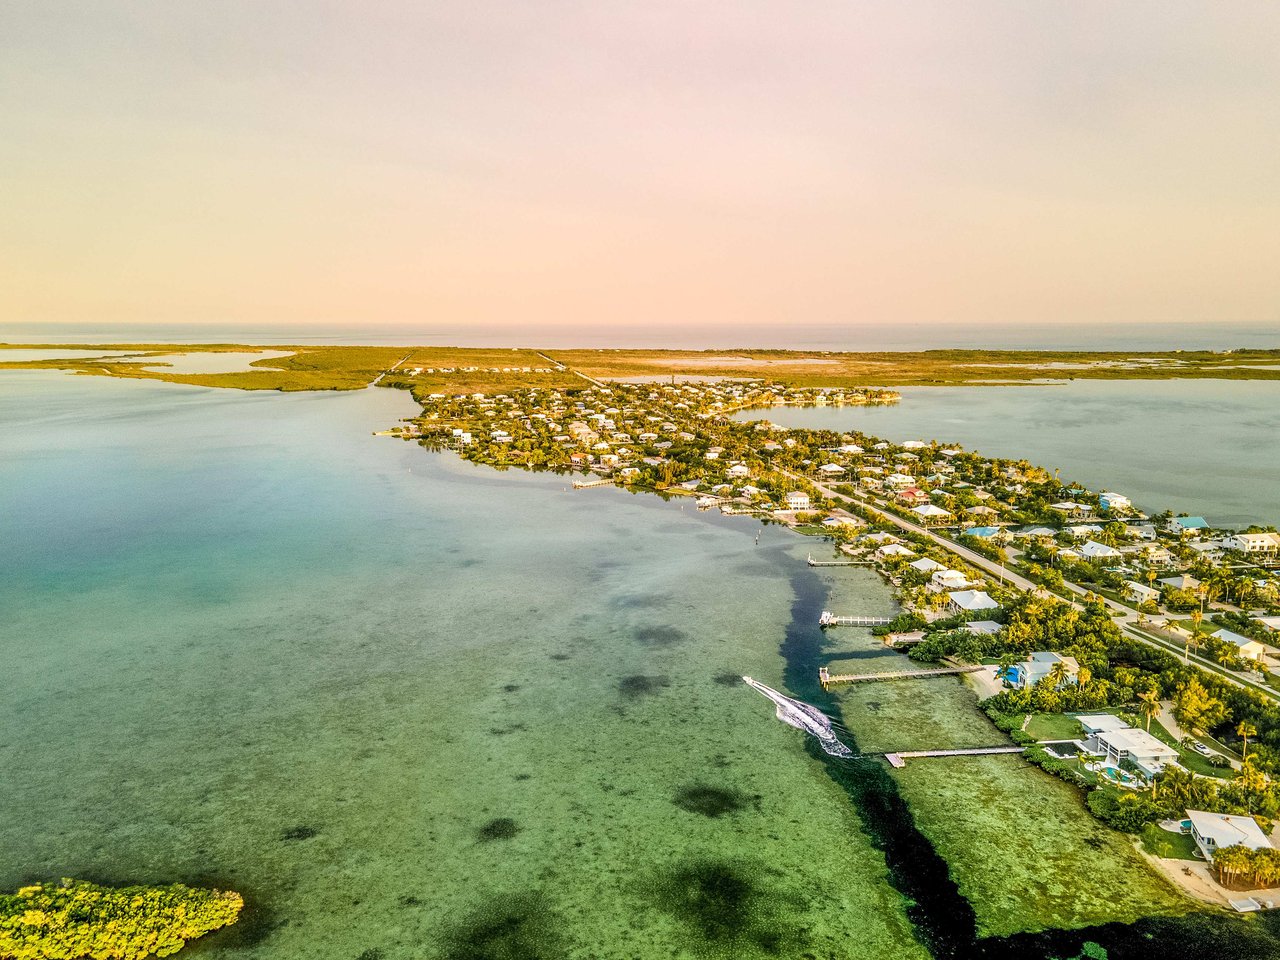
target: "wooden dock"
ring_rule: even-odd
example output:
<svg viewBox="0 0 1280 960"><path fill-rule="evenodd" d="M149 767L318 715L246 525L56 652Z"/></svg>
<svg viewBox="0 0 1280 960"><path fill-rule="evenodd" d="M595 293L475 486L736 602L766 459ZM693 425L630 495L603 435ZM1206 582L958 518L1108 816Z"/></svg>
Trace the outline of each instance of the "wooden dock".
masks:
<svg viewBox="0 0 1280 960"><path fill-rule="evenodd" d="M986 669L982 664L965 666L903 671L893 671L862 674L833 675L824 667L819 667L819 680L824 689L836 684L924 678L971 673Z"/></svg>
<svg viewBox="0 0 1280 960"><path fill-rule="evenodd" d="M615 481L611 478L602 478L604 479L584 480L574 480L571 486L575 489L581 489L605 486L614 485Z"/></svg>
<svg viewBox="0 0 1280 960"><path fill-rule="evenodd" d="M834 626L878 626L891 624L892 618L885 616L837 616L828 611L823 611L819 619L819 626L824 628Z"/></svg>
<svg viewBox="0 0 1280 960"><path fill-rule="evenodd" d="M873 562L869 560L857 560L853 559L847 560L816 560L810 552L807 558L807 564L811 567L831 567L854 566L869 566Z"/></svg>
<svg viewBox="0 0 1280 960"><path fill-rule="evenodd" d="M884 754L886 760L895 768L901 768L905 766L907 759L934 757L971 756L1022 753L1027 747L1002 745L1002 746L925 751L906 751Z"/></svg>

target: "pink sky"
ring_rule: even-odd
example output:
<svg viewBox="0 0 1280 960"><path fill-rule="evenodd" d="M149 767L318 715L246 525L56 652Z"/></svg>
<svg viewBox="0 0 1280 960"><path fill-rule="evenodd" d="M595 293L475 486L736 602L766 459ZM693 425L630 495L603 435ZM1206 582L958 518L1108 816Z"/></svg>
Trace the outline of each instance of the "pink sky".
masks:
<svg viewBox="0 0 1280 960"><path fill-rule="evenodd" d="M562 2L88 3L22 0L0 6L0 321L537 325L541 323L689 324L1277 320L1280 310L1280 6L1273 2L1157 3Z"/></svg>

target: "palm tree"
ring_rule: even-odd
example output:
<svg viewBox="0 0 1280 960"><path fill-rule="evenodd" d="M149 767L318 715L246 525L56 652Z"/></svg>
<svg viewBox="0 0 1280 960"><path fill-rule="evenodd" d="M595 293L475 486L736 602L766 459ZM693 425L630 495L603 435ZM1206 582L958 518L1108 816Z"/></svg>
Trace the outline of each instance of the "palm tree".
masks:
<svg viewBox="0 0 1280 960"><path fill-rule="evenodd" d="M1153 689L1139 694L1139 710L1144 715L1146 722L1146 729L1149 733L1151 719L1158 714L1160 707L1159 708L1158 692Z"/></svg>
<svg viewBox="0 0 1280 960"><path fill-rule="evenodd" d="M1063 661L1059 660L1050 668L1045 677L1046 682L1050 685L1051 689L1058 690L1066 681L1068 677L1068 672L1066 664Z"/></svg>
<svg viewBox="0 0 1280 960"><path fill-rule="evenodd" d="M1238 725L1236 730L1237 734L1243 738L1243 743L1242 756L1247 758L1248 738L1257 734L1257 729L1249 720L1242 720Z"/></svg>

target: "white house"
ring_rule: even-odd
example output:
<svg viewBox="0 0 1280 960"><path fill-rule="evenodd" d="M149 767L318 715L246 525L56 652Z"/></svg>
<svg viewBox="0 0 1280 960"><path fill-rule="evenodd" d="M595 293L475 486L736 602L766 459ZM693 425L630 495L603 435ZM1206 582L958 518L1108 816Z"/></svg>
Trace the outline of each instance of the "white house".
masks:
<svg viewBox="0 0 1280 960"><path fill-rule="evenodd" d="M735 464L726 471L726 475L731 478L746 478L750 477L751 473L750 469L744 464Z"/></svg>
<svg viewBox="0 0 1280 960"><path fill-rule="evenodd" d="M889 543L878 548L875 553L876 556L881 558L904 557L912 557L916 554L911 550L899 543Z"/></svg>
<svg viewBox="0 0 1280 960"><path fill-rule="evenodd" d="M953 569L943 569L933 573L931 577L931 585L939 591L962 590L972 585L965 574Z"/></svg>
<svg viewBox="0 0 1280 960"><path fill-rule="evenodd" d="M944 565L928 557L924 557L912 562L908 566L922 573L929 573L946 569Z"/></svg>
<svg viewBox="0 0 1280 960"><path fill-rule="evenodd" d="M1108 512L1129 512L1132 508L1132 504L1128 497L1114 492L1102 492L1099 497L1100 504L1102 509Z"/></svg>
<svg viewBox="0 0 1280 960"><path fill-rule="evenodd" d="M1086 735L1093 737L1100 733L1109 732L1125 729L1129 729L1129 725L1118 717L1106 714L1098 715L1080 715L1076 717Z"/></svg>
<svg viewBox="0 0 1280 960"><path fill-rule="evenodd" d="M819 472L829 476L837 476L842 475L846 472L845 468L837 464L829 463L819 467Z"/></svg>
<svg viewBox="0 0 1280 960"><path fill-rule="evenodd" d="M784 498L786 508L790 510L807 510L810 506L810 499L807 493L797 491L787 492Z"/></svg>
<svg viewBox="0 0 1280 960"><path fill-rule="evenodd" d="M1267 647L1260 642L1237 634L1224 628L1212 634L1213 638L1234 645L1238 650L1240 656L1245 659L1261 661L1267 652Z"/></svg>
<svg viewBox="0 0 1280 960"><path fill-rule="evenodd" d="M964 624L964 629L972 634L979 635L994 635L999 633L1004 626L997 621L983 620L981 621L969 621Z"/></svg>
<svg viewBox="0 0 1280 960"><path fill-rule="evenodd" d="M1022 689L1032 687L1049 675L1057 664L1061 663L1066 668L1066 678L1063 683L1077 683L1078 664L1074 658L1047 651L1038 651L1030 654L1026 660L1020 662L1009 668L1006 677L1013 686Z"/></svg>
<svg viewBox="0 0 1280 960"><path fill-rule="evenodd" d="M1211 862L1216 850L1233 846L1241 846L1251 850L1264 849L1273 846L1254 818L1248 816L1230 815L1188 809L1186 813L1191 825L1192 836L1202 855Z"/></svg>
<svg viewBox="0 0 1280 960"><path fill-rule="evenodd" d="M903 449L922 449L928 445L925 442L917 440L909 440L903 442L901 445Z"/></svg>
<svg viewBox="0 0 1280 960"><path fill-rule="evenodd" d="M1090 540L1078 549L1081 556L1089 560L1094 560L1119 558L1121 555L1120 551L1107 545Z"/></svg>
<svg viewBox="0 0 1280 960"><path fill-rule="evenodd" d="M950 514L945 510L933 504L925 504L913 507L911 512L919 517L927 523L931 521L938 521L949 518Z"/></svg>
<svg viewBox="0 0 1280 960"><path fill-rule="evenodd" d="M953 613L998 609L1000 605L984 591L976 590L967 590L948 593L949 607Z"/></svg>
<svg viewBox="0 0 1280 960"><path fill-rule="evenodd" d="M915 477L909 475L898 473L889 474L885 479L885 483L889 486L896 489L903 489L915 485L916 481Z"/></svg>
<svg viewBox="0 0 1280 960"><path fill-rule="evenodd" d="M1160 591L1149 586L1135 581L1125 581L1125 593L1140 604L1149 601L1158 603L1160 598Z"/></svg>
<svg viewBox="0 0 1280 960"><path fill-rule="evenodd" d="M1132 728L1099 732L1088 745L1104 755L1109 763L1118 766L1122 760L1130 760L1143 775L1149 779L1163 772L1166 764L1177 760L1178 751L1144 730Z"/></svg>
<svg viewBox="0 0 1280 960"><path fill-rule="evenodd" d="M1274 533L1238 533L1223 539L1222 546L1227 549L1234 550L1248 554L1273 554L1280 551L1280 534Z"/></svg>

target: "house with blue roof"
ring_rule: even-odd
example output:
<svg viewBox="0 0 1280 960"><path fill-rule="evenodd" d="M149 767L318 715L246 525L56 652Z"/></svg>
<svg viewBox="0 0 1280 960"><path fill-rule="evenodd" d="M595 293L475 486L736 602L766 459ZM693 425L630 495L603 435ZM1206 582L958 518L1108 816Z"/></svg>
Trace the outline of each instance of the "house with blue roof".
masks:
<svg viewBox="0 0 1280 960"><path fill-rule="evenodd" d="M1169 530L1182 536L1198 536L1204 531L1210 529L1208 522L1201 516L1180 516L1170 519L1168 526Z"/></svg>

